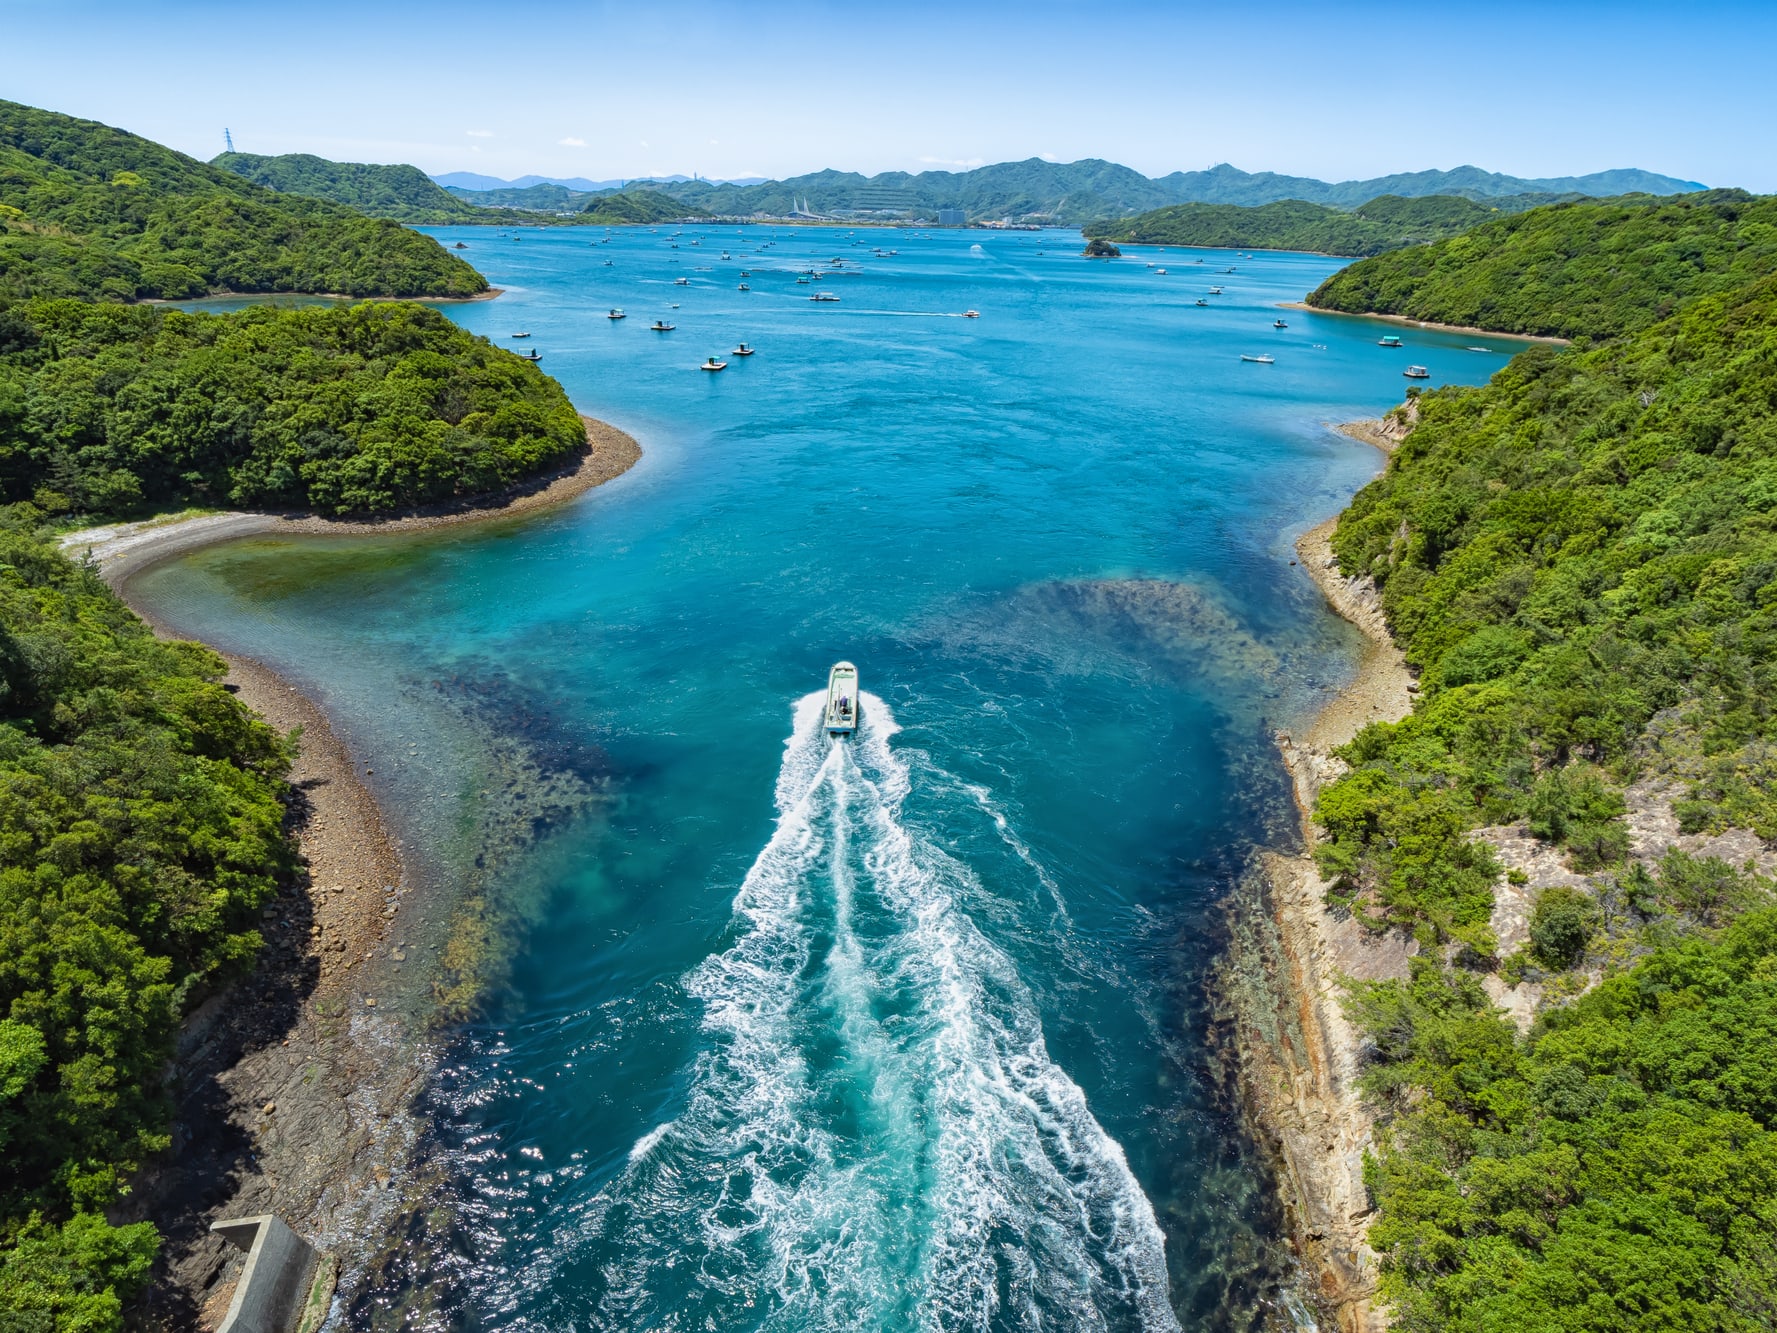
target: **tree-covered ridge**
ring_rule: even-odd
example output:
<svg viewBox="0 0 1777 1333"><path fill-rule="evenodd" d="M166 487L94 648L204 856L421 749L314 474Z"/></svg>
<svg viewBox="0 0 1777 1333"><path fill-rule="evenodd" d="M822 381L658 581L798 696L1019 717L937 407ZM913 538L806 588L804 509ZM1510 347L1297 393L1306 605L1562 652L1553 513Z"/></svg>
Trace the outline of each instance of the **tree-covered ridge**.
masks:
<svg viewBox="0 0 1777 1333"><path fill-rule="evenodd" d="M192 297L219 290L247 292L331 292L362 296L465 297L487 290L487 283L472 268L430 239L391 222L375 220L323 200L280 195L134 135L99 124L0 100L0 297L65 296L107 300Z"/></svg>
<svg viewBox="0 0 1777 1333"><path fill-rule="evenodd" d="M650 224L682 218L686 211L684 206L665 194L652 190L639 189L597 196L583 209L583 220L589 223L611 225Z"/></svg>
<svg viewBox="0 0 1777 1333"><path fill-rule="evenodd" d="M1091 158L1065 164L1034 158L960 171L886 172L871 176L832 170L750 185L705 181L630 181L629 188L653 188L678 200L684 212L706 217L786 216L797 199L824 213L881 211L932 220L940 209L960 209L973 221L1006 217L1040 219L1071 226L1192 202L1253 206L1294 199L1348 210L1378 196L1456 195L1489 202L1503 195L1546 194L1616 195L1633 190L1668 193L1697 188L1694 184L1631 169L1584 177L1534 181L1468 169L1408 173L1366 181L1329 183L1306 178L1242 172L1228 166L1151 178L1120 164ZM560 186L533 186L524 193L534 207L579 207L585 200ZM517 204L519 196L507 191L452 191L480 203Z"/></svg>
<svg viewBox="0 0 1777 1333"><path fill-rule="evenodd" d="M1672 199L1638 198L1554 206L1488 222L1452 238L1365 259L1332 276L1306 298L1311 306L1350 313L1377 313L1520 334L1609 337L1649 326L1697 296L1734 290L1777 269L1777 199L1717 189Z"/></svg>
<svg viewBox="0 0 1777 1333"><path fill-rule="evenodd" d="M412 224L437 224L499 221L499 216L456 197L414 166L336 162L309 154L263 155L229 152L213 158L211 164L283 195L302 195L339 203L367 215Z"/></svg>
<svg viewBox="0 0 1777 1333"><path fill-rule="evenodd" d="M1680 812L1688 832L1736 823L1777 839L1777 799L1765 750L1777 732L1777 278L1733 296L1698 299L1682 316L1597 350L1534 349L1518 356L1484 388L1442 390L1420 398L1420 424L1341 518L1333 543L1343 569L1375 578L1394 634L1422 682L1414 713L1397 725L1368 727L1347 750L1356 769L1323 792L1315 814L1328 831L1321 860L1344 894L1376 916L1467 940L1483 953L1495 866L1464 837L1470 826L1524 820L1571 848L1583 867L1609 864L1623 853L1617 784L1655 761L1675 766L1693 785ZM1650 754L1646 730L1662 716L1665 746Z"/></svg>
<svg viewBox="0 0 1777 1333"><path fill-rule="evenodd" d="M1384 1258L1380 1293L1393 1306L1395 1328L1456 1333L1753 1333L1777 1327L1777 908L1755 908L1719 933L1668 930L1661 947L1571 1005L1548 1012L1526 1040L1490 1002L1474 975L1416 959L1412 982L1360 985L1351 1008L1376 1043L1377 1059L1365 1079L1394 1115L1365 1177L1379 1210L1368 1237ZM1728 878L1769 903L1770 889L1718 862L1694 862L1679 854L1663 863L1659 879ZM1658 903L1621 907L1658 935Z"/></svg>
<svg viewBox="0 0 1777 1333"><path fill-rule="evenodd" d="M1183 204L1127 218L1087 225L1085 235L1124 244L1153 244L1213 248L1305 251L1340 256L1365 256L1454 235L1498 215L1502 206L1496 202L1485 205L1458 197L1436 196L1409 199L1385 195L1348 212L1292 199L1251 208L1224 204Z"/></svg>
<svg viewBox="0 0 1777 1333"><path fill-rule="evenodd" d="M434 309L397 303L250 309L226 316L68 301L34 301L0 312L0 496L54 510L117 514L146 505L203 504L371 513L493 491L568 459L585 446L584 426L558 384L526 361L462 330Z"/></svg>
<svg viewBox="0 0 1777 1333"><path fill-rule="evenodd" d="M159 641L102 583L21 528L29 507L0 517L0 1162L0 1306L19 1328L109 1329L119 1326L119 1296L144 1278L156 1244L152 1226L109 1227L103 1217L144 1157L165 1148L168 1111L160 1085L182 1014L205 990L243 971L261 945L255 919L290 863L281 803L287 746L218 684L225 663L200 645Z"/></svg>

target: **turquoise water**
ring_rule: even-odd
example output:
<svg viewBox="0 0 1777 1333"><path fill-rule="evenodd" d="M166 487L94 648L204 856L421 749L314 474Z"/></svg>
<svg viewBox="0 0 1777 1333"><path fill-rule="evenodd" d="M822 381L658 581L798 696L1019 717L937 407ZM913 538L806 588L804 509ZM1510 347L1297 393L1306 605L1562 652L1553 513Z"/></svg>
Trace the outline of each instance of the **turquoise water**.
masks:
<svg viewBox="0 0 1777 1333"><path fill-rule="evenodd" d="M1510 345L1408 331L1406 352L1377 348L1378 325L1279 310L1338 266L1322 257L1169 251L1089 263L1076 234L726 229L649 232L439 230L508 294L450 315L507 346L534 347L581 408L635 433L647 452L631 474L538 520L396 540L253 541L205 551L149 573L136 590L182 629L262 657L320 695L373 767L421 875L528 904L508 977L460 1031L429 1099L441 1182L425 1248L352 1316L366 1326L407 1300L431 1327L646 1329L1288 1328L1291 1272L1265 1182L1233 1114L1207 975L1223 940L1218 907L1254 843L1288 826L1288 796L1267 736L1348 672L1353 641L1289 562L1293 534L1334 511L1380 460L1323 424L1377 413L1400 399L1407 360L1430 366L1434 383L1484 380ZM814 695L838 657L858 662L867 694L862 735L836 746L817 733ZM482 828L498 795L527 827L490 854ZM495 772L475 737L511 742L524 761ZM696 368L742 339L759 350L717 375Z"/></svg>

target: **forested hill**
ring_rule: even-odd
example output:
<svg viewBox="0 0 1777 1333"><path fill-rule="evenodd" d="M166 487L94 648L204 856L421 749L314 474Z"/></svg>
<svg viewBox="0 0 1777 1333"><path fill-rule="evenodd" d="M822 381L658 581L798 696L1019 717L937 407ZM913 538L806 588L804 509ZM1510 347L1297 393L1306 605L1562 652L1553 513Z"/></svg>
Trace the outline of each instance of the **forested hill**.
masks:
<svg viewBox="0 0 1777 1333"><path fill-rule="evenodd" d="M1777 276L1707 295L1698 287L1776 260L1748 202L1715 199L1662 208L1550 210L1567 263L1598 281L1641 264L1656 270L1630 301L1591 309L1626 327L1646 318L1650 292L1688 301L1677 315L1591 348L1531 348L1478 388L1446 388L1417 399L1419 424L1340 519L1333 545L1344 573L1370 575L1421 689L1408 719L1370 726L1340 753L1353 769L1321 792L1314 813L1325 834L1316 852L1335 899L1363 919L1412 931L1422 946L1409 982L1357 983L1350 1011L1373 1043L1365 1084L1384 1112L1378 1152L1365 1177L1378 1208L1368 1236L1383 1258L1382 1292L1403 1329L1754 1333L1777 1318L1777 886L1754 873L1745 849L1777 846ZM1482 983L1534 983L1546 1007L1523 1036ZM1732 829L1747 838L1731 861L1670 847L1676 836ZM1512 928L1528 904L1528 940L1507 954L1493 931ZM1492 281L1510 270L1480 245L1467 258ZM1638 243L1618 247L1600 217L1638 228ZM1503 918L1493 908L1507 885L1523 897ZM1477 826L1515 826L1506 840L1476 838ZM1511 850L1527 833L1539 854Z"/></svg>
<svg viewBox="0 0 1777 1333"><path fill-rule="evenodd" d="M1732 290L1777 270L1777 198L1717 189L1670 199L1639 198L1557 205L1487 222L1454 238L1366 258L1332 276L1306 298L1312 307L1353 313L1373 312L1519 334L1613 336L1651 325L1697 296Z"/></svg>
<svg viewBox="0 0 1777 1333"><path fill-rule="evenodd" d="M335 203L279 194L130 133L89 121L0 100L0 297L63 296L110 300L195 297L217 289L245 292L332 292L363 296L465 297L487 290L485 278L432 240L392 222L368 218Z"/></svg>
<svg viewBox="0 0 1777 1333"><path fill-rule="evenodd" d="M74 301L37 300L0 312L0 406L0 492L0 502L31 502L51 513L115 514L141 508L190 505L312 509L331 514L371 513L490 492L566 461L586 446L584 426L558 384L521 358L465 331L437 311L409 303L362 303L349 306L255 307L225 316Z"/></svg>
<svg viewBox="0 0 1777 1333"><path fill-rule="evenodd" d="M1504 213L1521 211L1553 201L1550 196L1520 195L1480 203L1458 196L1378 197L1349 212L1295 200L1250 207L1222 204L1185 204L1084 227L1085 236L1125 244L1154 244L1220 248L1304 251L1330 255L1360 257L1452 236Z"/></svg>
<svg viewBox="0 0 1777 1333"><path fill-rule="evenodd" d="M210 164L284 195L303 195L339 203L370 216L419 225L497 221L486 210L452 195L415 166L337 162L307 154L268 156L231 152L214 157Z"/></svg>

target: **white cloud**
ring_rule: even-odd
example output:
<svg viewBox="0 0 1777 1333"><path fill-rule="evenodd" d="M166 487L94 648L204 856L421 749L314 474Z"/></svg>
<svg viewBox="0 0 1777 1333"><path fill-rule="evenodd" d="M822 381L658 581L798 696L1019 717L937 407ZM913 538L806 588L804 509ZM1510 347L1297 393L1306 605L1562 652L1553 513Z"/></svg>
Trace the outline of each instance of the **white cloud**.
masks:
<svg viewBox="0 0 1777 1333"><path fill-rule="evenodd" d="M647 149L651 147L648 141L642 140L638 142L642 148Z"/></svg>
<svg viewBox="0 0 1777 1333"><path fill-rule="evenodd" d="M468 136L474 138L488 139L494 137L493 132L484 130L466 130L464 133Z"/></svg>
<svg viewBox="0 0 1777 1333"><path fill-rule="evenodd" d="M984 159L979 157L968 159L946 159L930 156L924 156L919 159L922 164L970 169L984 165Z"/></svg>
<svg viewBox="0 0 1777 1333"><path fill-rule="evenodd" d="M586 140L576 137L564 137L558 141L561 146L573 147L580 148L588 146Z"/></svg>
<svg viewBox="0 0 1777 1333"><path fill-rule="evenodd" d="M1060 162L1059 156L1052 151L1043 151L1038 154L1040 159L1049 162Z"/></svg>

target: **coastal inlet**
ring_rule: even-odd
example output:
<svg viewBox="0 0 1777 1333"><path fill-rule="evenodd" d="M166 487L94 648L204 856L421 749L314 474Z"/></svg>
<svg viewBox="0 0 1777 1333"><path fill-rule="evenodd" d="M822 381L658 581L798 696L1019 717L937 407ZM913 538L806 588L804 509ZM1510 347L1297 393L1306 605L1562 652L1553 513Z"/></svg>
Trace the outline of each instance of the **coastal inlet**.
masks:
<svg viewBox="0 0 1777 1333"><path fill-rule="evenodd" d="M264 661L317 696L369 768L403 848L426 862L441 917L482 899L495 960L439 1049L405 1222L349 1261L336 1314L341 1326L805 1329L809 1327L1288 1329L1305 1317L1273 1187L1235 1108L1207 981L1225 942L1220 904L1259 846L1293 818L1269 729L1338 686L1353 666L1355 637L1291 565L1290 537L1332 512L1378 467L1378 454L1321 424L1377 415L1400 399L1400 361L1362 320L1276 313L1337 267L1300 254L1246 257L1212 299L1190 252L1167 251L1160 279L1133 248L1110 262L1080 259L1077 233L857 233L747 227L695 232L453 229L505 297L452 310L464 326L499 339L522 329L578 405L642 441L640 464L569 506L518 521L383 539L272 537L199 551L137 577L134 595L189 632ZM519 848L480 868L494 737L588 798L567 815L527 780L491 822L537 813ZM859 664L867 732L836 754L797 711L838 659ZM1411 356L1444 382L1491 373L1466 336L1410 333ZM838 303L811 303L797 277L819 265ZM745 342L756 351L714 376L696 366ZM979 319L908 319L874 312L967 310Z"/></svg>

